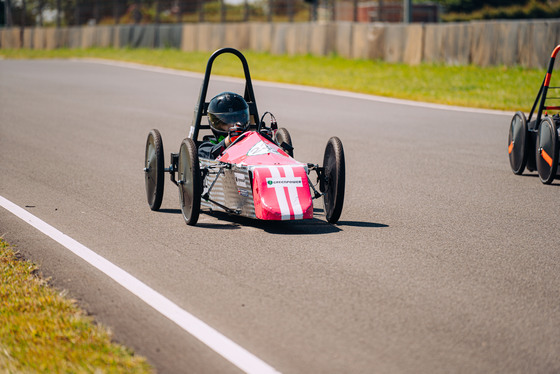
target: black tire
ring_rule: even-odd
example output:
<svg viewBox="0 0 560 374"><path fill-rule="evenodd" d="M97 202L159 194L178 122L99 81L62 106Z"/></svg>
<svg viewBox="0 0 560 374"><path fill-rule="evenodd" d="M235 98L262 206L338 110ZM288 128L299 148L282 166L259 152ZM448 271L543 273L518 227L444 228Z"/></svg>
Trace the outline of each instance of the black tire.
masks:
<svg viewBox="0 0 560 374"><path fill-rule="evenodd" d="M510 126L508 140L508 154L511 168L514 174L521 175L526 167L528 154L528 138L529 140L527 123L524 112L517 112L512 119Z"/></svg>
<svg viewBox="0 0 560 374"><path fill-rule="evenodd" d="M285 128L279 128L276 132L274 141L275 140L278 145L291 157L293 158L293 147L291 137L287 129ZM289 146L285 148L281 144L285 143Z"/></svg>
<svg viewBox="0 0 560 374"><path fill-rule="evenodd" d="M537 137L536 158L537 170L542 183L549 184L555 179L557 171L559 150L558 141L558 132L554 121L549 117L545 117L540 124Z"/></svg>
<svg viewBox="0 0 560 374"><path fill-rule="evenodd" d="M164 190L164 155L163 144L160 133L157 129L152 129L148 135L146 143L144 168L145 174L145 185L148 203L152 211L158 211L161 206Z"/></svg>
<svg viewBox="0 0 560 374"><path fill-rule="evenodd" d="M197 147L192 139L187 138L182 141L179 152L178 161L178 181L180 204L183 217L188 225L196 225L200 213L201 191L202 188L200 168L197 151Z"/></svg>
<svg viewBox="0 0 560 374"><path fill-rule="evenodd" d="M329 223L334 224L339 220L343 207L345 188L345 158L342 143L338 137L333 137L329 139L325 150L323 163L324 173L324 182L321 189L325 193L323 198L326 218Z"/></svg>

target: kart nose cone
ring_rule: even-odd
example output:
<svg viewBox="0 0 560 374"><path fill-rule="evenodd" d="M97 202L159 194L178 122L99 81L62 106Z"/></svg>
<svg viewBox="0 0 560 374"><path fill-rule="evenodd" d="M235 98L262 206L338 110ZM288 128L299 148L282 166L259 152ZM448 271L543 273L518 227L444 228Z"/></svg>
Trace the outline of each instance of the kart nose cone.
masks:
<svg viewBox="0 0 560 374"><path fill-rule="evenodd" d="M266 220L296 220L313 218L313 209L311 195L306 172L304 166L264 166L253 169L253 192L256 218Z"/></svg>

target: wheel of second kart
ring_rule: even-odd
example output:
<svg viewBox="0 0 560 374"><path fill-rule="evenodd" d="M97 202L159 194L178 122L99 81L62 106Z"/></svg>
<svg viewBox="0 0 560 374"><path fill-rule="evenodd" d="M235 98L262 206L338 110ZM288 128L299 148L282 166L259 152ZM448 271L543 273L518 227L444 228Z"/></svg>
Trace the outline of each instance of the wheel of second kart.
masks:
<svg viewBox="0 0 560 374"><path fill-rule="evenodd" d="M549 117L545 117L541 122L539 128L537 138L536 160L537 170L542 183L549 184L555 179L558 165L559 149L558 132L554 121Z"/></svg>
<svg viewBox="0 0 560 374"><path fill-rule="evenodd" d="M162 202L164 190L164 155L163 144L160 133L157 129L153 129L149 132L146 143L144 168L145 176L145 185L148 203L151 209L155 211L159 210Z"/></svg>
<svg viewBox="0 0 560 374"><path fill-rule="evenodd" d="M281 146L283 142L289 145L289 149L285 149L283 148L287 154L291 157L293 157L293 149L291 137L287 129L285 128L279 128L276 132L275 136L275 140L279 146Z"/></svg>
<svg viewBox="0 0 560 374"><path fill-rule="evenodd" d="M511 168L514 174L521 175L523 172L527 163L528 140L529 140L527 123L524 112L517 112L512 119L509 131L508 142L508 154Z"/></svg>
<svg viewBox="0 0 560 374"><path fill-rule="evenodd" d="M324 194L324 205L326 218L328 222L334 224L339 220L342 211L345 191L345 158L342 143L338 137L333 137L329 139L325 150L323 166L324 172L324 183L321 184L321 189Z"/></svg>
<svg viewBox="0 0 560 374"><path fill-rule="evenodd" d="M194 225L197 223L200 211L201 195L202 186L200 168L197 151L197 147L192 139L187 138L182 141L179 152L178 161L178 181L180 204L183 217L188 225Z"/></svg>

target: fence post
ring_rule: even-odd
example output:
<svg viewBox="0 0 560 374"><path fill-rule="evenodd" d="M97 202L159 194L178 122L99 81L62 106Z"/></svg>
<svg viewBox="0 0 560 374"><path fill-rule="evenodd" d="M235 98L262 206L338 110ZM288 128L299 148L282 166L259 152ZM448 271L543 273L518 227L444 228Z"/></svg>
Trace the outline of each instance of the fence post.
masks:
<svg viewBox="0 0 560 374"><path fill-rule="evenodd" d="M160 2L161 1L157 0L155 2L156 13L155 14L154 22L156 25L160 23L160 10L161 12Z"/></svg>
<svg viewBox="0 0 560 374"><path fill-rule="evenodd" d="M205 20L204 2L204 0L198 0L199 8L199 22L204 22Z"/></svg>
<svg viewBox="0 0 560 374"><path fill-rule="evenodd" d="M412 11L412 1L410 0L403 0L403 23L411 23L412 19L412 15L411 17Z"/></svg>
<svg viewBox="0 0 560 374"><path fill-rule="evenodd" d="M113 8L114 24L117 25L119 24L119 17L120 19L119 12L119 0L113 0ZM61 0L56 0L59 1Z"/></svg>
<svg viewBox="0 0 560 374"><path fill-rule="evenodd" d="M94 16L96 26L99 22L100 18L99 0L95 0L94 3Z"/></svg>
<svg viewBox="0 0 560 374"><path fill-rule="evenodd" d="M244 19L243 17L244 22L248 22L249 21L250 11L248 0L245 0L244 3Z"/></svg>
<svg viewBox="0 0 560 374"><path fill-rule="evenodd" d="M5 24L6 28L9 28L13 26L13 22L11 10L11 4L10 0L6 0L4 1L5 7Z"/></svg>
<svg viewBox="0 0 560 374"><path fill-rule="evenodd" d="M142 19L141 4L141 0L136 0L135 3L132 13L133 19L135 24L140 24L140 23Z"/></svg>
<svg viewBox="0 0 560 374"><path fill-rule="evenodd" d="M294 20L294 3L293 5L294 0L287 0L288 21L292 23Z"/></svg>
<svg viewBox="0 0 560 374"><path fill-rule="evenodd" d="M183 5L181 0L176 0L176 21L177 23L181 23L182 21Z"/></svg>
<svg viewBox="0 0 560 374"><path fill-rule="evenodd" d="M20 36L20 46L23 46L24 44L24 35L25 25L26 5L26 0L22 0L22 13L21 17Z"/></svg>
<svg viewBox="0 0 560 374"><path fill-rule="evenodd" d="M76 0L76 4L75 13L75 25L78 26L80 25L80 0Z"/></svg>

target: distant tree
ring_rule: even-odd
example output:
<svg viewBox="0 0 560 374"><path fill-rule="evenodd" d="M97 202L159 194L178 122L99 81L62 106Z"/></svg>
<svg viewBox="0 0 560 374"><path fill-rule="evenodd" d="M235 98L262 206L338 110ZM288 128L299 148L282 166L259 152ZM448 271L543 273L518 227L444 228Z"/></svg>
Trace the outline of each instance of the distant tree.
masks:
<svg viewBox="0 0 560 374"><path fill-rule="evenodd" d="M440 4L444 6L448 12L469 13L481 9L486 6L491 7L505 7L515 5L526 5L530 0L435 0L435 2ZM541 0L538 2L546 2L546 0Z"/></svg>

